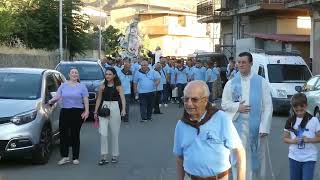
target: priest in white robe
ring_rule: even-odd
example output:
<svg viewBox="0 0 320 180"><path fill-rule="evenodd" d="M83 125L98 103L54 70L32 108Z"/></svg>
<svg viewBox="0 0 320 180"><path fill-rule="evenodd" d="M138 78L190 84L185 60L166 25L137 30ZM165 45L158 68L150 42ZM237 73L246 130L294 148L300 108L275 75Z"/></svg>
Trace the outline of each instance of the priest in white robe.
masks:
<svg viewBox="0 0 320 180"><path fill-rule="evenodd" d="M247 52L239 53L239 57L237 61L239 70L235 77L227 82L224 89L222 99L222 108L226 113L228 117L232 119L244 146L246 150L246 158L247 162L246 171L246 180L262 180L266 179L266 150L267 136L270 132L271 122L273 110L270 87L266 80L260 76L250 71L253 63L252 55ZM236 160L235 156L231 156L231 162L235 165ZM237 168L233 167L232 169L233 173ZM233 179L236 180L235 175Z"/></svg>

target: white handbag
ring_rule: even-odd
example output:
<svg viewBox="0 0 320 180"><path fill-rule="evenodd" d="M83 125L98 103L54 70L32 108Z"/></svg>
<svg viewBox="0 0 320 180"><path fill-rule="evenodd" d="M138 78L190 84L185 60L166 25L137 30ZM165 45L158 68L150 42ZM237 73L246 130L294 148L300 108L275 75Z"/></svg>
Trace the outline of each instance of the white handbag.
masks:
<svg viewBox="0 0 320 180"><path fill-rule="evenodd" d="M175 87L172 91L172 97L174 97L174 98L178 97L178 87Z"/></svg>

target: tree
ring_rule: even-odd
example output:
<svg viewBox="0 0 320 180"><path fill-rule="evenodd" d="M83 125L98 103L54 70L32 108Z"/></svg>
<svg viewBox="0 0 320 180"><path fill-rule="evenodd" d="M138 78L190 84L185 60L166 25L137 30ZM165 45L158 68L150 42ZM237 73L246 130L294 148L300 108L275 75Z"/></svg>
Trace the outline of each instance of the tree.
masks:
<svg viewBox="0 0 320 180"><path fill-rule="evenodd" d="M58 20L59 14L59 1L55 0L0 0L0 26L1 30L0 35L0 42L5 43L9 42L13 39L17 38L23 41L24 44L29 48L38 48L52 50L59 48L59 25ZM82 0L64 0L63 19L64 39L68 39L67 49L69 49L71 59L77 53L82 53L87 48L88 40L89 39L86 31L90 28L89 18L87 16L80 13L83 6Z"/></svg>
<svg viewBox="0 0 320 180"><path fill-rule="evenodd" d="M65 1L64 26L66 28L67 34L66 32L68 44L67 45L67 49L69 49L70 55L70 60L74 57L76 53L80 53L81 54L85 52L83 51L89 47L89 42L90 40L87 32L86 31L90 28L90 24L88 16L80 13L81 12L81 8L85 4L80 0L72 0L68 1Z"/></svg>
<svg viewBox="0 0 320 180"><path fill-rule="evenodd" d="M103 40L105 43L105 54L108 55L118 55L121 48L119 45L118 39L123 35L120 31L120 30L116 28L111 25L101 32Z"/></svg>

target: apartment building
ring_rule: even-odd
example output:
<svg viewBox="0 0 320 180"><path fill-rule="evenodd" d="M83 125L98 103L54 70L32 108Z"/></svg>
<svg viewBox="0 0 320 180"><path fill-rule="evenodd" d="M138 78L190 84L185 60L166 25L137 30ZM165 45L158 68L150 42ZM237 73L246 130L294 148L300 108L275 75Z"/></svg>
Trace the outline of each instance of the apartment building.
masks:
<svg viewBox="0 0 320 180"><path fill-rule="evenodd" d="M312 61L312 69L314 74L319 74L320 72L320 21L320 0L286 0L286 7L291 8L295 8L306 9L310 11L311 20L311 24L310 45L310 58Z"/></svg>
<svg viewBox="0 0 320 180"><path fill-rule="evenodd" d="M208 23L213 22L221 24L220 50L228 56L234 56L241 51L247 49L263 49L267 51L299 51L306 61L308 61L310 56L309 51L310 32L311 28L308 24L309 21L310 23L308 10L296 8L287 8L285 5L285 0L200 0L197 5L198 21L202 23Z"/></svg>
<svg viewBox="0 0 320 180"><path fill-rule="evenodd" d="M163 55L168 56L186 56L195 52L196 51L207 51L212 52L214 47L213 40L213 27L212 23L202 23L197 22L196 7L196 0L190 0L183 1L177 0L163 0L159 1L155 0L123 0L116 4L110 11L111 23L114 26L123 29L131 22L133 18L139 18L139 26L138 26L142 36L148 36L149 40L149 44L147 48L152 51L156 49L159 46L162 50Z"/></svg>

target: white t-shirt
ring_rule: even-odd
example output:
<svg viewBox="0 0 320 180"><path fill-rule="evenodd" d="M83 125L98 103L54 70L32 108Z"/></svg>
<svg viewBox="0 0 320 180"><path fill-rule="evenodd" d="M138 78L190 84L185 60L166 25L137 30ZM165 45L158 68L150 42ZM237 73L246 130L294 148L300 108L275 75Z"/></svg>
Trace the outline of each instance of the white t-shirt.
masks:
<svg viewBox="0 0 320 180"><path fill-rule="evenodd" d="M312 143L305 143L305 148L301 149L298 149L298 145L296 144L290 144L289 149L289 153L288 157L299 162L316 161L317 161L317 147ZM308 122L306 125L306 129L301 136L305 136L309 138L313 138L317 135L315 134L320 131L320 125L319 121L316 117L312 117ZM294 127L294 129L298 129L298 127L300 124L302 120L302 118L297 118ZM295 139L296 135L292 132L290 130L290 135L291 139ZM284 130L288 132L288 131L289 130L285 129Z"/></svg>

